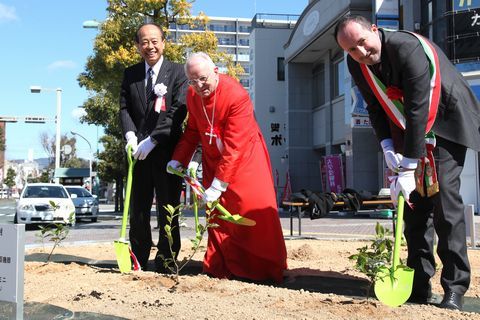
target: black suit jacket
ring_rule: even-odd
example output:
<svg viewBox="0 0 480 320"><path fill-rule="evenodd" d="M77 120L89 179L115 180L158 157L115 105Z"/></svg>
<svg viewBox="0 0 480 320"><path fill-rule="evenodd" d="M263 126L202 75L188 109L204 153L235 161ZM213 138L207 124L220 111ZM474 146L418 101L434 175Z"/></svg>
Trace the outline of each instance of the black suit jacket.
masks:
<svg viewBox="0 0 480 320"><path fill-rule="evenodd" d="M144 61L141 62L125 69L123 81L121 86L120 103L120 118L124 137L127 131L132 131L136 133L139 142L150 135L158 143L156 147L171 151L178 141L182 133L182 123L186 114L186 102L185 97L187 86L187 81L184 71L183 65L171 62L164 59L155 83L158 84L162 83L167 86L167 92L165 96L166 102L166 111L155 112L154 107L154 101L147 106L145 92L145 84L146 74Z"/></svg>
<svg viewBox="0 0 480 320"><path fill-rule="evenodd" d="M429 63L419 40L414 36L406 32L392 32L380 29L382 44L380 77L386 86L395 86L403 90L406 122L406 128L404 133L403 150L404 156L411 158L420 158L425 152L424 134L427 122L430 84ZM434 133L443 138L480 151L480 105L469 85L463 77L440 49L434 44L439 59L441 78L441 96L437 114L433 128ZM349 56L347 60L349 71L367 103L370 120L379 140L392 137L388 118L366 81L361 71L359 64Z"/></svg>

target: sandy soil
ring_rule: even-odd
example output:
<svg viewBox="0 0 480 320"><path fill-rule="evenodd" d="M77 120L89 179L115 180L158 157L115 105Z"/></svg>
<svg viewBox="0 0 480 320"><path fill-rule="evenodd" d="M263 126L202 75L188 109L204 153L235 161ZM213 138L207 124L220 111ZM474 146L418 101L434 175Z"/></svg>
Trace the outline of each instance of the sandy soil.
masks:
<svg viewBox="0 0 480 320"><path fill-rule="evenodd" d="M180 276L178 286L170 277L150 272L136 272L121 275L116 266L113 244L74 246L61 246L54 251L53 262L45 263L49 248L37 248L26 251L25 274L25 303L37 302L55 305L76 312L92 312L131 319L240 319L431 319L480 319L480 314L445 310L432 306L407 304L397 308L390 308L371 298L367 300L358 296L364 293L365 277L353 270L353 262L347 258L367 242L305 240L287 240L288 260L289 269L286 273L285 283L279 285L257 284L233 280L214 279L200 273L203 251L197 254L186 269L189 274ZM473 274L471 288L466 295L478 298L480 293L480 251L469 250ZM434 292L442 294L438 274L433 280ZM183 245L182 255L190 253L190 244L186 241Z"/></svg>

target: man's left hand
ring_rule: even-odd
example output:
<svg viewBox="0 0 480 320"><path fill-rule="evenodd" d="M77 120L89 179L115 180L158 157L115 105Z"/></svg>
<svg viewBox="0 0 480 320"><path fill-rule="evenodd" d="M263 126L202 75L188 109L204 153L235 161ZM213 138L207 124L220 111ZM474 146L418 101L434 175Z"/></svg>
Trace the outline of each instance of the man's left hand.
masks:
<svg viewBox="0 0 480 320"><path fill-rule="evenodd" d="M153 149L155 146L149 135L148 137L143 140L138 144L138 148L136 153L133 154L134 158L140 160L144 160Z"/></svg>
<svg viewBox="0 0 480 320"><path fill-rule="evenodd" d="M223 192L219 190L212 186L205 191L205 196L204 201L207 202L212 202L217 201L220 197L222 193Z"/></svg>
<svg viewBox="0 0 480 320"><path fill-rule="evenodd" d="M208 203L209 202L213 202L219 199L222 193L222 192L226 191L227 187L228 187L228 183L222 181L216 178L214 178L211 185L205 192L205 194L204 201Z"/></svg>

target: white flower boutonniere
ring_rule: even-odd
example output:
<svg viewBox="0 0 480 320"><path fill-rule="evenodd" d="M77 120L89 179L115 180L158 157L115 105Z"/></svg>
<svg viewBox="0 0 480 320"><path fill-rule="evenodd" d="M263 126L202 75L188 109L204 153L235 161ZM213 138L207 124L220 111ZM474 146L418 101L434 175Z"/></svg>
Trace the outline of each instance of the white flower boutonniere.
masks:
<svg viewBox="0 0 480 320"><path fill-rule="evenodd" d="M165 95L167 92L167 86L162 83L154 85L154 92L157 97L155 101L155 105L154 108L155 112L159 113L162 111L166 111L166 102Z"/></svg>
<svg viewBox="0 0 480 320"><path fill-rule="evenodd" d="M154 87L154 92L157 97L162 97L168 92L167 90L167 86L162 83L158 84L157 83Z"/></svg>

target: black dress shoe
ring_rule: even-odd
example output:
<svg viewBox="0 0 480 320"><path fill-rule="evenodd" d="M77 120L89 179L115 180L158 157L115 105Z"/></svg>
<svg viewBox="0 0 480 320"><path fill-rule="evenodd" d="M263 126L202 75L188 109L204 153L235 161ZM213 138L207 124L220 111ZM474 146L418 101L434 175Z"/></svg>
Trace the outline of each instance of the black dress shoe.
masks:
<svg viewBox="0 0 480 320"><path fill-rule="evenodd" d="M445 293L443 300L441 302L438 306L438 307L447 309L458 310L462 310L463 306L463 294L452 292L451 293L450 291Z"/></svg>

